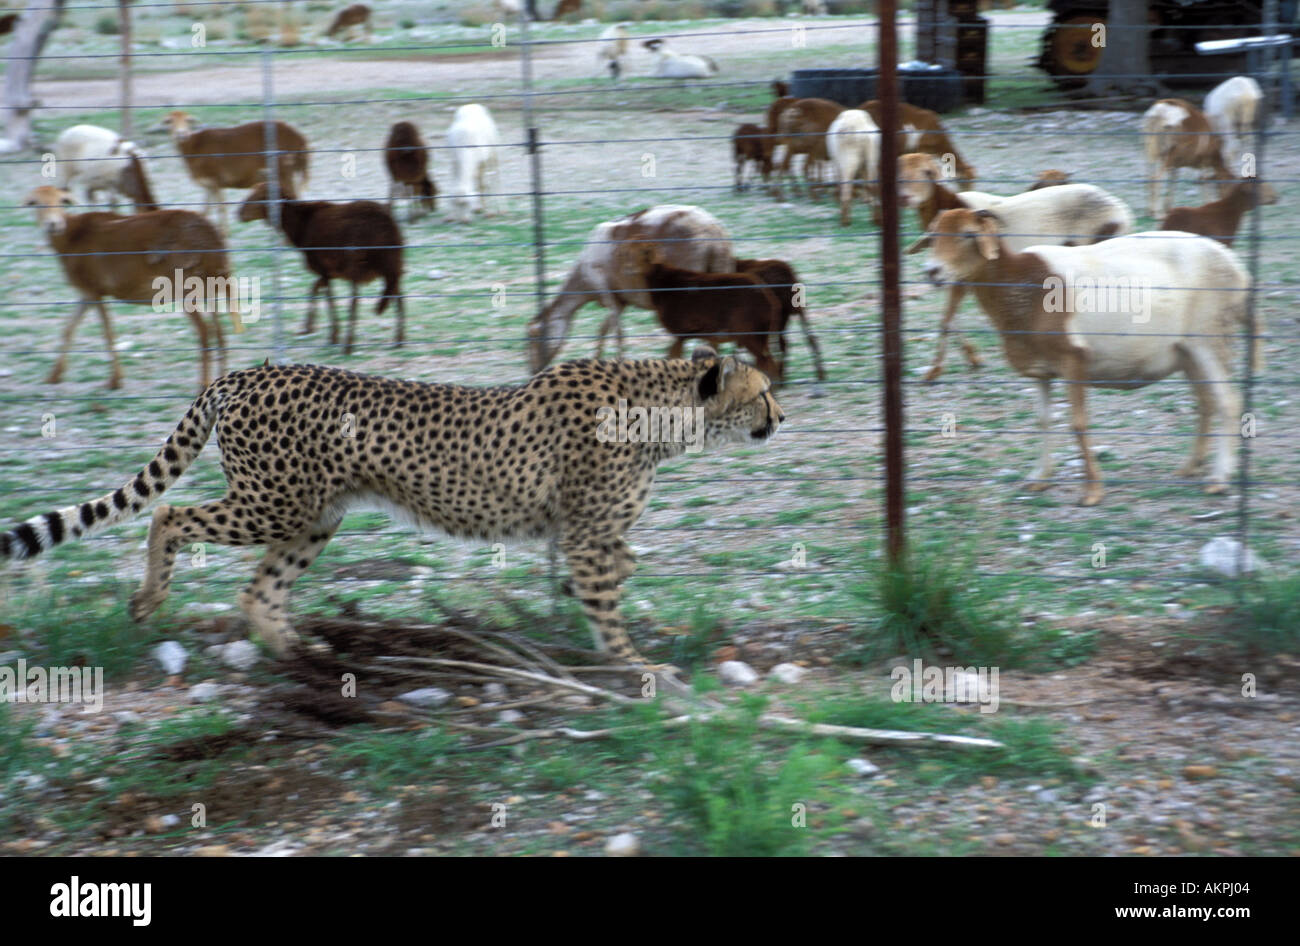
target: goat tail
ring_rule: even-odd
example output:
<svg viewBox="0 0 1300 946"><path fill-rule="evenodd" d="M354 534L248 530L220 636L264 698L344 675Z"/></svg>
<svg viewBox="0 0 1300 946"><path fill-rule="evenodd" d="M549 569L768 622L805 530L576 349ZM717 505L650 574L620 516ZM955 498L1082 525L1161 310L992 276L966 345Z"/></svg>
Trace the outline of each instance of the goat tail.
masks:
<svg viewBox="0 0 1300 946"><path fill-rule="evenodd" d="M214 382L199 395L175 429L145 468L119 489L89 501L35 516L0 534L0 560L30 558L47 551L68 539L78 539L132 518L175 483L202 451L219 415L228 376Z"/></svg>
<svg viewBox="0 0 1300 946"><path fill-rule="evenodd" d="M375 311L377 315L383 313L392 299L400 297L400 271L388 271L384 276L385 280L383 294L380 298Z"/></svg>

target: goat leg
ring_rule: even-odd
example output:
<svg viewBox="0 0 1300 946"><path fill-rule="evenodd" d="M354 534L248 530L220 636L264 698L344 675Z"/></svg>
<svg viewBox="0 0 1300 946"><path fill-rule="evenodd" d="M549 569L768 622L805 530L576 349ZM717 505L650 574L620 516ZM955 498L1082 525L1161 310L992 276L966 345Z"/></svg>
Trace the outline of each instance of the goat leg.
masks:
<svg viewBox="0 0 1300 946"><path fill-rule="evenodd" d="M807 341L812 353L817 380L823 383L826 379L826 375L819 346L811 327L805 310L801 307L797 312ZM823 394L820 388L814 388L813 396L817 397Z"/></svg>
<svg viewBox="0 0 1300 946"><path fill-rule="evenodd" d="M330 280L326 277L322 277L320 283L323 288L325 295L331 323L330 336L329 340L330 344L338 344L339 338L339 322Z"/></svg>
<svg viewBox="0 0 1300 946"><path fill-rule="evenodd" d="M45 380L46 383L59 383L62 379L66 364L67 355L75 331L86 311L92 304L92 300L80 300L72 314L65 323L62 332L60 352L55 362ZM110 345L111 357L115 359L115 353ZM110 387L120 386L120 377L116 386L110 382Z"/></svg>
<svg viewBox="0 0 1300 946"><path fill-rule="evenodd" d="M121 387L122 377L122 370L116 348L115 338L110 318L104 302L100 299L95 302L100 316L102 328L111 363L111 374L108 386L111 390Z"/></svg>
<svg viewBox="0 0 1300 946"><path fill-rule="evenodd" d="M227 355L224 338L224 332L221 325L219 313L214 306L209 315L211 322L212 330L216 345L218 366L217 377L225 376L227 370Z"/></svg>
<svg viewBox="0 0 1300 946"><path fill-rule="evenodd" d="M1040 452L1038 464L1028 478L1027 488L1032 491L1044 491L1052 485L1050 481L1053 465L1051 452L1050 433L1052 418L1051 391L1051 379L1040 377L1037 381L1039 389L1038 415L1040 434Z"/></svg>
<svg viewBox="0 0 1300 946"><path fill-rule="evenodd" d="M1084 463L1085 488L1080 506L1096 506L1104 496L1101 474L1090 448L1088 433L1088 420L1086 407L1087 353L1085 349L1076 347L1065 355L1066 381L1069 382L1072 420L1072 426L1077 439Z"/></svg>
<svg viewBox="0 0 1300 946"><path fill-rule="evenodd" d="M401 294L396 296L397 322L394 346L399 348L403 346L405 339L405 321L404 298Z"/></svg>
<svg viewBox="0 0 1300 946"><path fill-rule="evenodd" d="M343 354L350 355L353 349L355 329L359 300L359 284L353 281L352 286L353 287L347 328L346 333L346 340L343 347Z"/></svg>
<svg viewBox="0 0 1300 946"><path fill-rule="evenodd" d="M948 338L956 311L966 291L964 286L958 284L950 285L945 311L941 320L940 335L933 363L923 380L927 383L934 383L942 373L945 359Z"/></svg>
<svg viewBox="0 0 1300 946"><path fill-rule="evenodd" d="M192 308L187 306L185 312L195 329L198 339L198 345L200 357L200 376L199 391L202 392L210 384L210 360L208 331L202 313Z"/></svg>

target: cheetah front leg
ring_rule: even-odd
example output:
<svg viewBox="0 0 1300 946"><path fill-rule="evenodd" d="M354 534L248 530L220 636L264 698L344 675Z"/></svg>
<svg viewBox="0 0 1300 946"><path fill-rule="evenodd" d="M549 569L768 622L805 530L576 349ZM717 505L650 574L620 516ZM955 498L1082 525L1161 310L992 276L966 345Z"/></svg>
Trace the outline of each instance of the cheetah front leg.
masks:
<svg viewBox="0 0 1300 946"><path fill-rule="evenodd" d="M634 564L626 544L619 539L613 542L561 541L571 573L574 592L591 626L596 647L623 662L644 665L648 663L638 652L625 630L619 608L621 594L618 584L630 574Z"/></svg>

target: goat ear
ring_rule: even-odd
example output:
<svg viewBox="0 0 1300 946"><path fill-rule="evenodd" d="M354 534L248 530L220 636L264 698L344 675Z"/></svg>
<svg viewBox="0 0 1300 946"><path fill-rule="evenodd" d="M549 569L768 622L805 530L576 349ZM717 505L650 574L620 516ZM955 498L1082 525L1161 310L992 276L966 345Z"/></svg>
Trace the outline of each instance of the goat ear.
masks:
<svg viewBox="0 0 1300 946"><path fill-rule="evenodd" d="M712 347L707 344L701 344L696 346L692 353L692 362L709 359L717 359L717 353Z"/></svg>
<svg viewBox="0 0 1300 946"><path fill-rule="evenodd" d="M974 235L978 249L983 258L990 261L997 260L1000 256L1000 246L998 230L999 219L993 214L986 211L979 211L976 213L978 232Z"/></svg>
<svg viewBox="0 0 1300 946"><path fill-rule="evenodd" d="M931 245L931 235L927 233L923 235L906 248L905 253L910 254L916 254L927 248Z"/></svg>

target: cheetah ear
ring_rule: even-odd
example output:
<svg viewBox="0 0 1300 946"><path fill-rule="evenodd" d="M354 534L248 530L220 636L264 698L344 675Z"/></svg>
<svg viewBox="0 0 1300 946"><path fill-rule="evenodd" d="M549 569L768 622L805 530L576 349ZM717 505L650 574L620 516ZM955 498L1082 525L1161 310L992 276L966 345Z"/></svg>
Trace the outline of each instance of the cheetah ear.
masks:
<svg viewBox="0 0 1300 946"><path fill-rule="evenodd" d="M698 361L717 358L717 353L712 347L706 344L701 344L696 346L692 353L692 361Z"/></svg>

